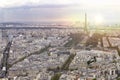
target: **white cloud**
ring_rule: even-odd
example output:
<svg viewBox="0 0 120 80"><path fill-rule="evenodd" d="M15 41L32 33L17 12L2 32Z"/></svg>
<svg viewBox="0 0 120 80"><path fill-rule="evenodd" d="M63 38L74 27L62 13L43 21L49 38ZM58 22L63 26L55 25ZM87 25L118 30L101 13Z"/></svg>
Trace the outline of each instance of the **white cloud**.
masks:
<svg viewBox="0 0 120 80"><path fill-rule="evenodd" d="M51 4L55 4L55 5L60 4L67 5L65 4L69 5L67 4L73 4L82 5L84 7L107 7L105 6L113 7L117 5L118 7L120 5L120 1L118 0L0 0L0 7L3 8L15 7L19 6L28 5L38 5Z"/></svg>
<svg viewBox="0 0 120 80"><path fill-rule="evenodd" d="M26 5L38 5L51 4L55 5L54 4L56 5L59 4L73 4L74 1L70 0L72 1L68 0L63 0L65 1L61 0L0 0L0 8L4 8L15 7Z"/></svg>
<svg viewBox="0 0 120 80"><path fill-rule="evenodd" d="M22 1L20 0L0 0L0 7L3 8L15 7L25 5L27 2L27 0Z"/></svg>
<svg viewBox="0 0 120 80"><path fill-rule="evenodd" d="M35 14L33 15L34 11L35 13L39 12L37 13L43 13L41 14L42 15L38 14L38 18L41 18L43 16L46 20L46 16L49 20L50 19L52 18L47 17L50 15L48 14L45 13L53 12L50 16L53 14L54 15L58 14L56 15L60 16L62 14L64 16L69 16L67 17L71 16L70 17L72 16L76 18L77 17L81 14L84 14L84 12L87 12L89 21L93 21L94 22L93 18L97 13L103 15L106 21L107 20L112 22L119 21L120 21L120 16L119 18L120 11L119 6L120 8L120 1L118 0L0 0L0 8L7 8L11 8L10 10L8 9L3 9L5 17L6 17L6 20L8 20L10 16L11 18L11 20L20 19L24 21L25 20L29 20L25 17L21 17L24 16L26 16L32 20L31 16L33 16L34 19ZM32 11L32 9L21 9L22 7L20 9L16 8L18 9L13 9L11 7L15 8L13 7L26 6L24 5L29 6L36 6L41 5L46 7L48 7L44 9L42 6L40 9L36 9L34 7ZM53 7L56 7L58 5L62 6L64 5L68 5L72 7L65 7L58 10L59 9L53 8L47 8L51 6L53 5ZM1 13L0 18L2 15L2 9L1 9ZM61 11L60 13L55 11ZM57 19L59 18L55 16ZM22 11L20 10L24 10L23 11ZM30 11L32 12L29 12ZM23 13L24 12L24 15ZM15 17L16 16L18 17Z"/></svg>

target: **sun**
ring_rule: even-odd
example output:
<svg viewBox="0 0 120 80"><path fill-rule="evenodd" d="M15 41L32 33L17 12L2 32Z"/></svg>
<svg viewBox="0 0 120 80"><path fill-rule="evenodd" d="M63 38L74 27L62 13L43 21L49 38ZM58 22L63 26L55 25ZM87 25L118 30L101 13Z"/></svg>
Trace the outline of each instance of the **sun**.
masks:
<svg viewBox="0 0 120 80"><path fill-rule="evenodd" d="M104 17L101 15L97 15L94 17L94 21L96 25L100 25L103 24L104 20Z"/></svg>

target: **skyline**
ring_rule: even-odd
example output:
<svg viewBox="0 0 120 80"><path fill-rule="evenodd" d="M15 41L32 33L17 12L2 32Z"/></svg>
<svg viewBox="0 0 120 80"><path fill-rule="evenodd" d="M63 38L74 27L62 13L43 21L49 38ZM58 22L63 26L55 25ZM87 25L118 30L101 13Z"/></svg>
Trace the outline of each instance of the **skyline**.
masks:
<svg viewBox="0 0 120 80"><path fill-rule="evenodd" d="M12 0L14 1L6 0L0 0L1 1L0 6L0 22L82 22L80 23L84 22L84 14L87 13L88 17L88 23L93 24L116 24L120 22L120 15L119 17L120 11L119 9L120 5L120 1L118 0L100 0L102 1L94 0L76 0L72 1L68 0L60 1L62 0L23 0L25 1L17 0Z"/></svg>

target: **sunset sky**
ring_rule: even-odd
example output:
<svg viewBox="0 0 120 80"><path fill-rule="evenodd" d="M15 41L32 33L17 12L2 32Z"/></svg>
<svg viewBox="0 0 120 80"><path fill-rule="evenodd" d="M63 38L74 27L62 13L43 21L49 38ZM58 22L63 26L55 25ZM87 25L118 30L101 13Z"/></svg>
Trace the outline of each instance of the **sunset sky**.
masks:
<svg viewBox="0 0 120 80"><path fill-rule="evenodd" d="M89 24L90 23L94 23L98 24L103 23L107 24L108 23L120 23L120 0L0 0L0 22L62 22L60 21L65 22L69 21L72 22L76 22L78 21L83 22L84 20L84 13L87 13L88 17Z"/></svg>

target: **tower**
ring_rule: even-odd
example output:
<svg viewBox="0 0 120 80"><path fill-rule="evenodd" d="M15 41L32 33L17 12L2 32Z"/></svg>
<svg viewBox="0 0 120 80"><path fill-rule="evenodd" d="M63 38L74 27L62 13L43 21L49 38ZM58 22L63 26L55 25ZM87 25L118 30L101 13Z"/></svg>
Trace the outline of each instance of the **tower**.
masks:
<svg viewBox="0 0 120 80"><path fill-rule="evenodd" d="M85 13L85 20L84 31L86 33L88 33L87 22L87 13Z"/></svg>

